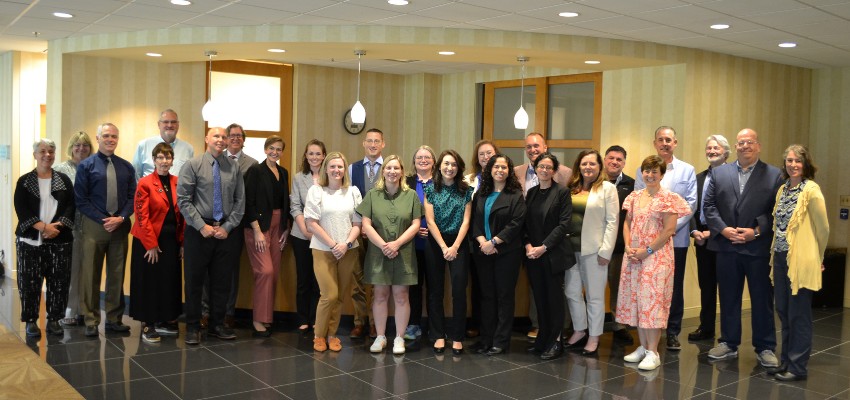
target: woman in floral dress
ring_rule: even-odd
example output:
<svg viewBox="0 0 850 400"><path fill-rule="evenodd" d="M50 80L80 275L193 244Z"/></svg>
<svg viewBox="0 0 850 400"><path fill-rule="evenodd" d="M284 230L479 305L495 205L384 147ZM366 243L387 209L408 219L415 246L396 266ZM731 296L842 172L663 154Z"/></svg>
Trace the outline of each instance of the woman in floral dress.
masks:
<svg viewBox="0 0 850 400"><path fill-rule="evenodd" d="M625 362L640 362L638 368L642 370L653 370L661 364L657 349L662 332L666 328L672 296L674 264L672 236L676 229L676 219L691 214L689 206L680 196L661 187L660 183L666 170L666 164L659 156L653 155L645 159L641 165L642 176L647 188L633 192L624 200L623 207L627 212L623 233L626 245L621 275L615 321L637 327L641 345L632 353L624 357Z"/></svg>

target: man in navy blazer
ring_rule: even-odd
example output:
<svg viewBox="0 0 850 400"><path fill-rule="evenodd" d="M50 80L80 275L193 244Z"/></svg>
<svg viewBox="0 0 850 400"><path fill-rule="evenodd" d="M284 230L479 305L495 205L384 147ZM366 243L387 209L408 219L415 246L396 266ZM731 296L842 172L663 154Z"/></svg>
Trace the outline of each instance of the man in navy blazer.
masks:
<svg viewBox="0 0 850 400"><path fill-rule="evenodd" d="M779 364L774 352L776 345L776 329L774 323L773 292L770 277L770 247L772 240L773 211L776 193L782 182L780 170L759 160L760 148L757 132L751 129L743 129L737 134L736 149L738 158L736 162L723 165L712 170L712 176L705 194L703 210L710 233L708 249L716 252L717 274L721 314L721 336L716 347L709 351L709 358L715 360L735 358L741 341L741 310L744 281L746 277L751 299L753 343L760 364L767 368L778 368Z"/></svg>

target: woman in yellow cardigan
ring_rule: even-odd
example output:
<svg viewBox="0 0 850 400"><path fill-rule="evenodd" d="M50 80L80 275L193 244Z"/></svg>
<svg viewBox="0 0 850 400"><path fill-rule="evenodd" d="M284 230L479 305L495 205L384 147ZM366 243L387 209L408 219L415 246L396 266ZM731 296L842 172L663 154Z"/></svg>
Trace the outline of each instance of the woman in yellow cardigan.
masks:
<svg viewBox="0 0 850 400"><path fill-rule="evenodd" d="M813 331L811 305L813 293L822 287L823 258L829 235L829 228L823 194L814 179L817 168L813 165L808 148L794 143L785 150L783 176L787 181L778 191L774 210L773 273L775 308L782 324L782 341L781 364L779 368L769 372L775 373L775 379L782 381L804 380L807 376L807 365L811 352Z"/></svg>

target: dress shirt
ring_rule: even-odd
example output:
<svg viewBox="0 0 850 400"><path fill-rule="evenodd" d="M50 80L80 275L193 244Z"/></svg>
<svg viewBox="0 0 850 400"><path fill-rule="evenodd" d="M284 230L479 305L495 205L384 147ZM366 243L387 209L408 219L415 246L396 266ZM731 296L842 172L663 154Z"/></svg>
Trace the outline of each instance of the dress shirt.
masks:
<svg viewBox="0 0 850 400"><path fill-rule="evenodd" d="M141 178L154 172L155 166L152 156L152 152L156 145L165 141L159 136L155 136L140 141L133 159L133 163L136 173L136 181ZM176 137L174 141L171 145L174 153L173 160L173 164L169 171L173 176L179 176L179 172L183 164L194 157L194 148L187 142L183 141Z"/></svg>
<svg viewBox="0 0 850 400"><path fill-rule="evenodd" d="M217 160L219 164L222 196L222 206L224 217L221 226L225 231L229 232L240 224L244 213L245 203L244 180L236 161L229 158L223 153L216 157L207 151L202 156L191 159L181 170L177 184L178 206L185 219L187 224L198 230L205 226L204 219L213 220L213 161Z"/></svg>
<svg viewBox="0 0 850 400"><path fill-rule="evenodd" d="M375 161L373 165L370 165L371 161L368 157L364 157L362 161L364 169L364 187L365 191L362 193L365 193L372 189L377 182L380 171L383 164L383 157L379 156ZM352 168L354 164L349 164L348 169L349 177L353 176L352 175ZM370 183L369 179L370 173L375 173L374 174L374 180ZM371 172L369 170L371 167Z"/></svg>
<svg viewBox="0 0 850 400"><path fill-rule="evenodd" d="M539 185L539 181L534 167L530 161L526 172L524 192L527 194L528 190L531 188Z"/></svg>
<svg viewBox="0 0 850 400"><path fill-rule="evenodd" d="M690 247L689 225L692 214L696 209L697 201L697 187L695 170L693 166L680 160L674 156L672 162L667 164L667 168L661 183L662 187L672 192L679 194L688 204L692 213L688 215L678 218L677 223L676 232L674 236L674 247ZM646 186L642 179L642 174L639 167L636 174L634 190L637 191L645 188Z"/></svg>
<svg viewBox="0 0 850 400"><path fill-rule="evenodd" d="M740 161L736 161L736 165L739 179L739 193L743 193L743 191L754 168L758 161L757 159L756 162L746 168L742 168L739 162Z"/></svg>
<svg viewBox="0 0 850 400"><path fill-rule="evenodd" d="M106 174L107 156L98 151L95 155L87 158L78 165L74 186L76 205L77 209L85 216L98 223L103 224L103 219L112 216L106 212L107 179ZM125 220L133 214L134 197L136 189L135 171L132 165L121 157L114 154L111 157L116 173L118 212L113 216L122 216Z"/></svg>

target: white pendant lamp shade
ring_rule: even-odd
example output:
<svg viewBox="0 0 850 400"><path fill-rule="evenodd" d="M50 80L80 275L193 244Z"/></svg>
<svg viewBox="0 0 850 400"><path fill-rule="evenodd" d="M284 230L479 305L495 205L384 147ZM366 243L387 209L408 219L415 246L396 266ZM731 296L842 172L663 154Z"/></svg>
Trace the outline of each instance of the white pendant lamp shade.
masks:
<svg viewBox="0 0 850 400"><path fill-rule="evenodd" d="M360 124L364 123L366 118L366 110L358 99L351 109L350 116L353 123Z"/></svg>
<svg viewBox="0 0 850 400"><path fill-rule="evenodd" d="M522 105L515 114L514 119L515 128L524 130L528 128L529 116Z"/></svg>

